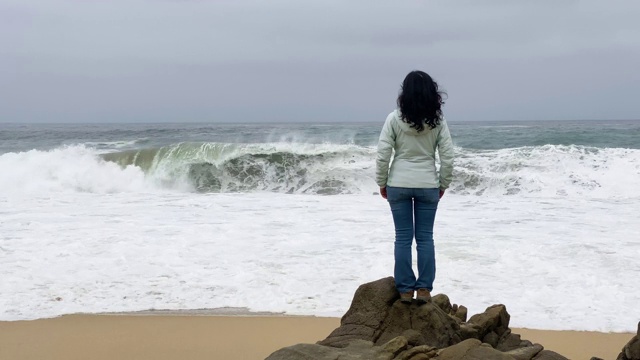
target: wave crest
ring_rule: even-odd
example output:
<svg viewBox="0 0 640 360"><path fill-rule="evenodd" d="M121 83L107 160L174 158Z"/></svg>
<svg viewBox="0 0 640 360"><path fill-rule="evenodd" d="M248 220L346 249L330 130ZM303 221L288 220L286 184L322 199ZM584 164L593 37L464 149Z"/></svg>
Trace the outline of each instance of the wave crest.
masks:
<svg viewBox="0 0 640 360"><path fill-rule="evenodd" d="M375 149L352 145L276 143L262 144L181 143L161 148L121 152L103 155L104 159L117 163L122 166L135 165L165 186L188 186L200 192L235 192L268 191L287 193L320 194L330 195L368 192L373 182L373 164L371 160Z"/></svg>
<svg viewBox="0 0 640 360"><path fill-rule="evenodd" d="M264 191L301 194L371 194L377 190L374 179L376 148L351 145L278 143L254 144L195 143L180 143L160 148L132 150L103 154L82 146L74 146L45 151L34 150L22 153L8 153L0 155L0 193L68 191L93 192L146 192L169 188L183 191L210 192L247 192ZM640 197L637 181L640 177L640 150L632 149L545 145L541 146L494 150L473 150L456 148L456 162L450 192L454 194L484 196L578 196L629 198Z"/></svg>

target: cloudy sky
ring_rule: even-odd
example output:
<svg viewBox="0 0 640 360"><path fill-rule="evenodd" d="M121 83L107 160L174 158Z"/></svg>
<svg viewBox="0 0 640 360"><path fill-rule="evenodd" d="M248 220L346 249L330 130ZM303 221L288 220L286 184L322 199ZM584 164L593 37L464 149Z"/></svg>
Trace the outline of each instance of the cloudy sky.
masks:
<svg viewBox="0 0 640 360"><path fill-rule="evenodd" d="M431 74L449 94L444 111L449 121L500 120L640 119L640 1L596 0L486 0L449 1L311 0L103 0L99 1L25 0L0 0L0 122L141 122L356 121L382 121L394 107L399 86L408 71L419 68Z"/></svg>

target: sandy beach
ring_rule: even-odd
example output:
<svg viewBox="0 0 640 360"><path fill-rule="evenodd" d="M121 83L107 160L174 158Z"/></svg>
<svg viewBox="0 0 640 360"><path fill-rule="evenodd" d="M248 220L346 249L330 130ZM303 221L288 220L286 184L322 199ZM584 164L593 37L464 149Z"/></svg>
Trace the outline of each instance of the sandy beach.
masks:
<svg viewBox="0 0 640 360"><path fill-rule="evenodd" d="M270 315L205 315L177 313L159 315L139 314L115 315L71 315L55 318L30 321L0 322L0 360L62 359L66 360L83 359L104 360L123 359L263 359L277 349L302 342L313 343L324 338L339 325L340 318L299 317ZM555 351L573 359L588 359L593 356L614 360L622 348L635 334L512 329L524 339L543 344L546 349Z"/></svg>

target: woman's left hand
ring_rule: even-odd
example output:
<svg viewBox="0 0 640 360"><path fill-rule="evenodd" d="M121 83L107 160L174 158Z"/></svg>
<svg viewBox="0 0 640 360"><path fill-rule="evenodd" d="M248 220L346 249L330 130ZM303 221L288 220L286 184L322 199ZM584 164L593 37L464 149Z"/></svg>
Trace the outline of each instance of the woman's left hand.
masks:
<svg viewBox="0 0 640 360"><path fill-rule="evenodd" d="M387 191L386 187L381 187L380 190L380 195L385 199L387 199Z"/></svg>

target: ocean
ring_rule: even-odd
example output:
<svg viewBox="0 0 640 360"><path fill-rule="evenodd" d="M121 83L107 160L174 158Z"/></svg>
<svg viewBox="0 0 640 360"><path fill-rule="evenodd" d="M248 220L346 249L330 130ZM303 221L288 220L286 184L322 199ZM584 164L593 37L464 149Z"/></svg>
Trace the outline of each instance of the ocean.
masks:
<svg viewBox="0 0 640 360"><path fill-rule="evenodd" d="M360 284L393 275L393 226L388 204L380 197L374 179L376 143L382 123L337 124L0 124L0 320L19 320L51 317L72 313L122 312L155 309L208 309L229 307L300 315L341 316L348 308L354 292ZM472 315L497 302L507 305L513 327L606 331L636 331L640 312L640 121L451 122L450 126L457 156L453 184L439 205L435 229L437 271L434 293L447 293L453 303L466 305Z"/></svg>

